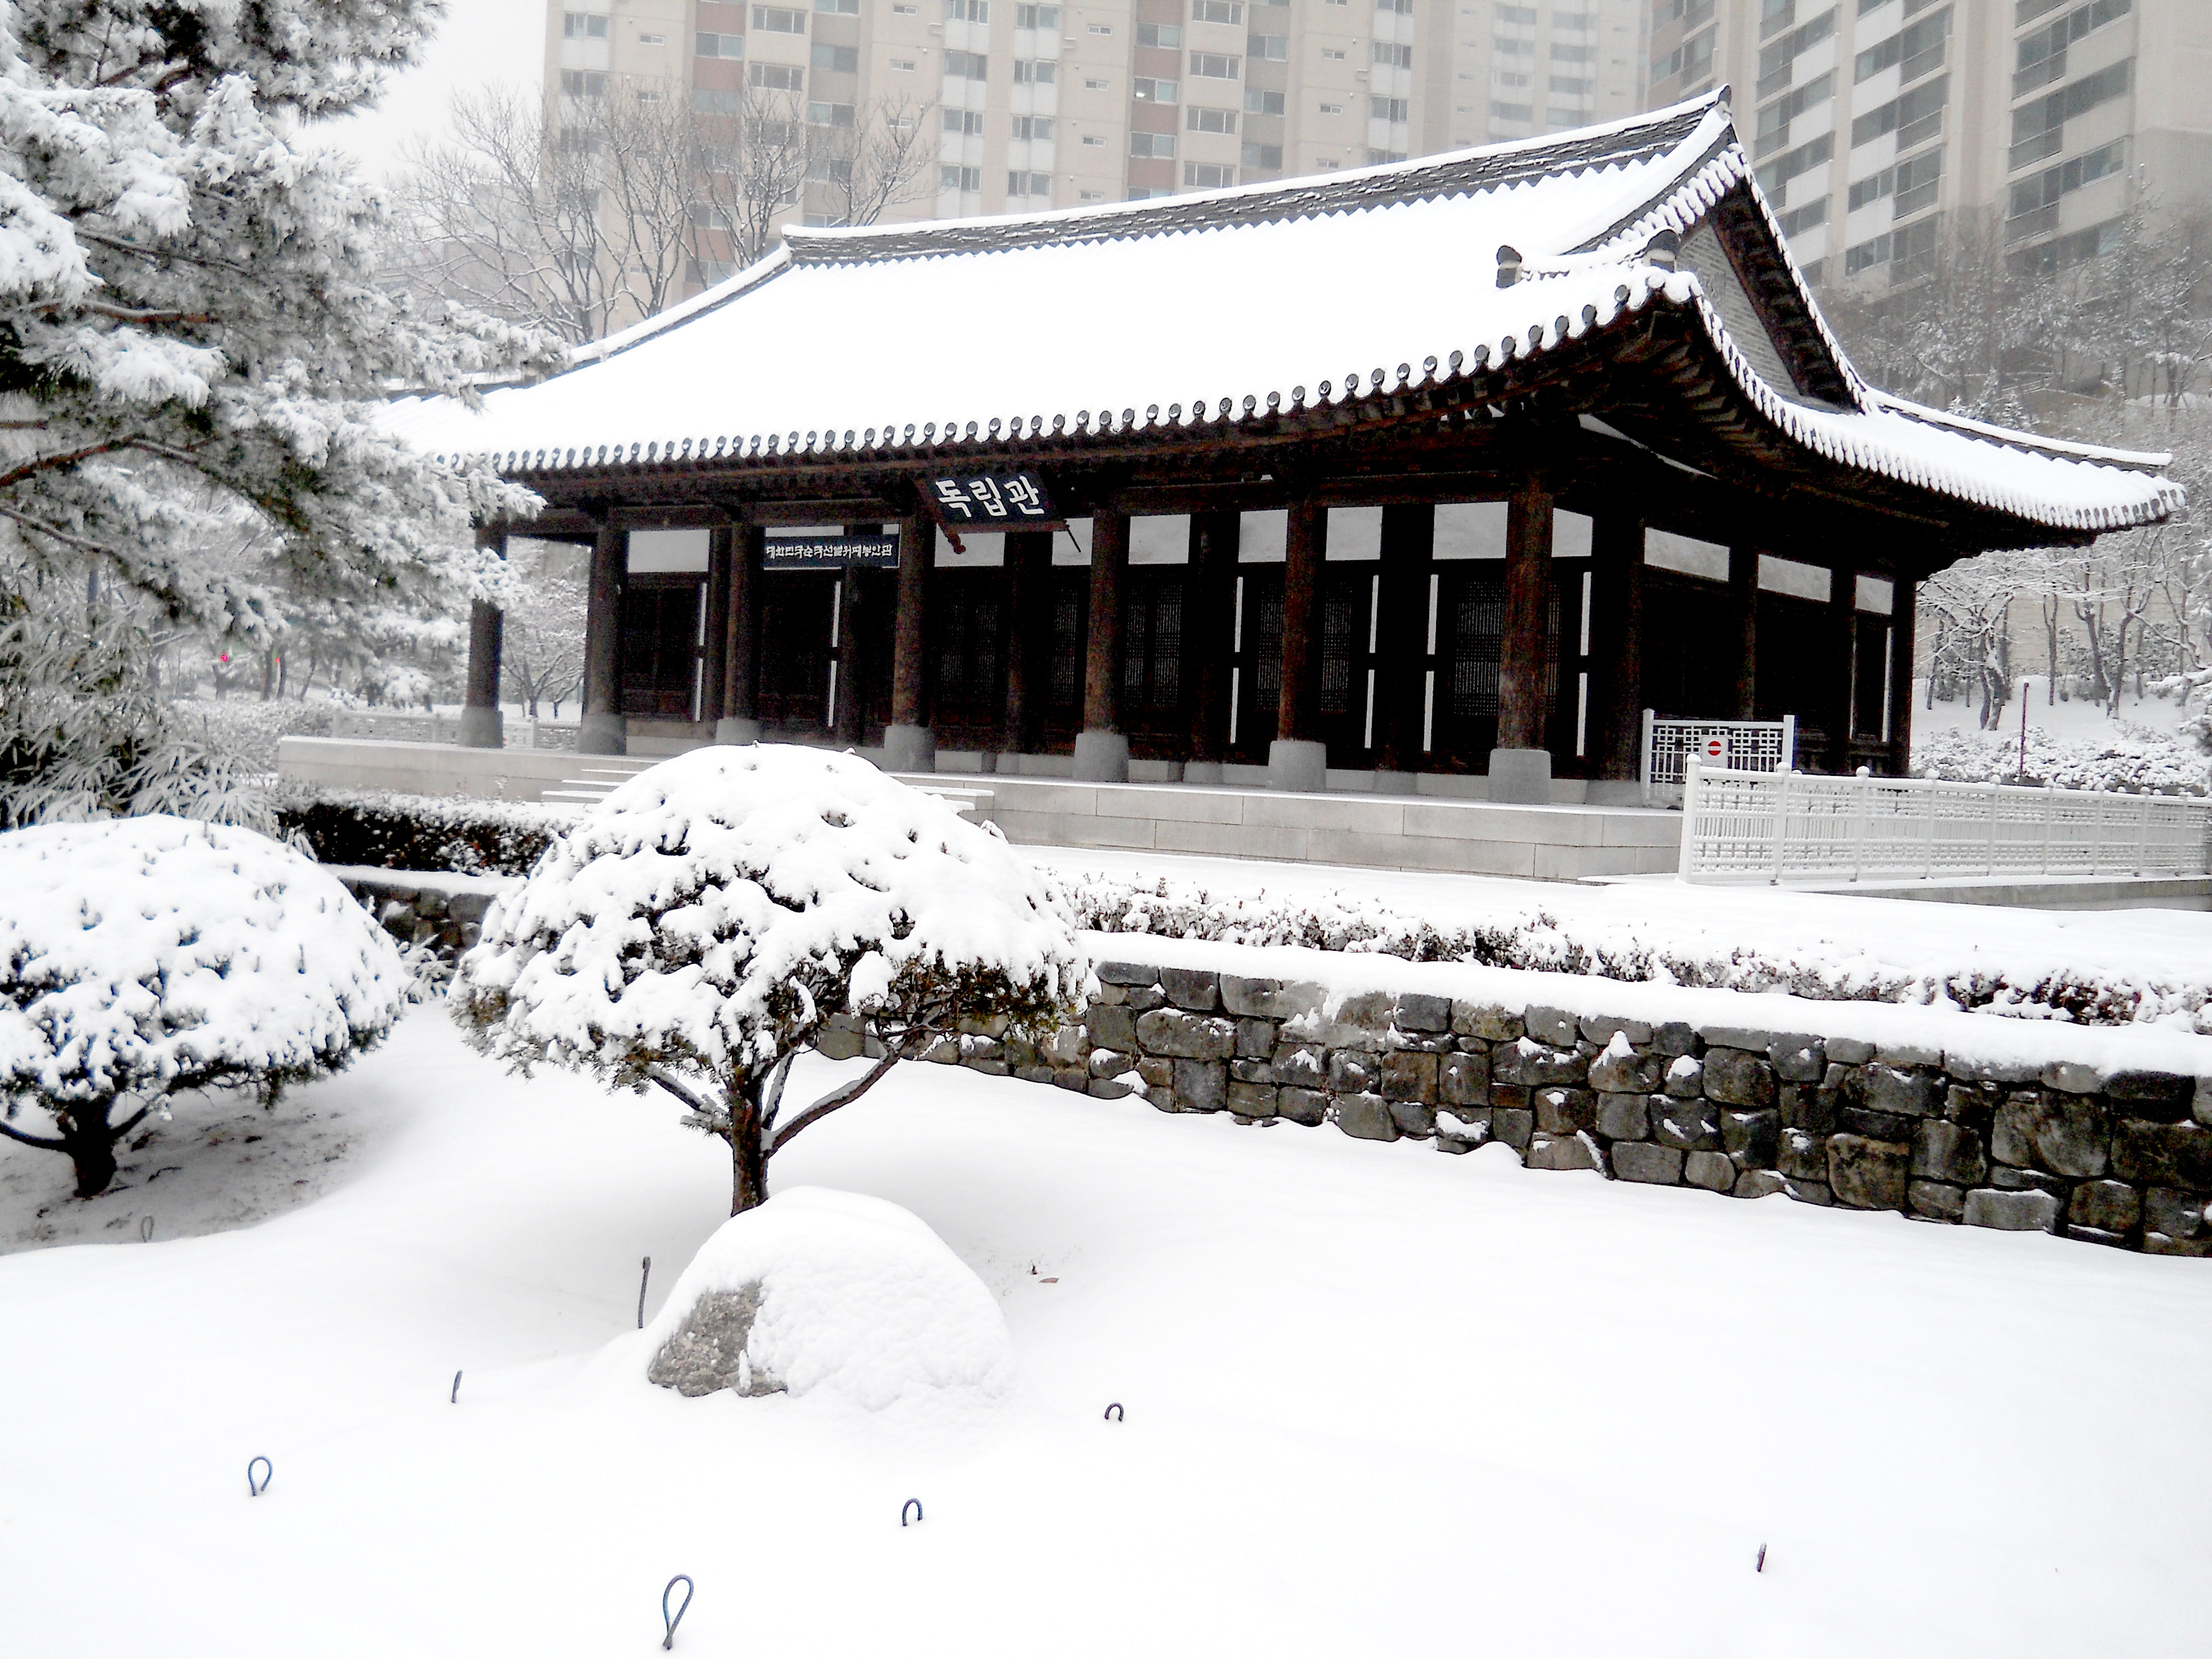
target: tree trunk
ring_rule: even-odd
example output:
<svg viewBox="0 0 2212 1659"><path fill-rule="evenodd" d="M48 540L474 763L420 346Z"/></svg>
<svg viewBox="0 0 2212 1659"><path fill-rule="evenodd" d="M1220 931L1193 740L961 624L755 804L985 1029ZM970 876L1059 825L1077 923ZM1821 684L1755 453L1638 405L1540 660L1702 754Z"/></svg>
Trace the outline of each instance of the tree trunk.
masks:
<svg viewBox="0 0 2212 1659"><path fill-rule="evenodd" d="M763 1130L762 1112L756 1086L750 1096L733 1088L729 1096L731 1126L727 1137L732 1152L733 1177L732 1215L740 1214L763 1203L767 1197L766 1169L767 1157Z"/></svg>
<svg viewBox="0 0 2212 1659"><path fill-rule="evenodd" d="M118 1170L106 1102L72 1106L61 1126L64 1149L71 1159L76 1174L76 1195L82 1200L94 1197L107 1188Z"/></svg>

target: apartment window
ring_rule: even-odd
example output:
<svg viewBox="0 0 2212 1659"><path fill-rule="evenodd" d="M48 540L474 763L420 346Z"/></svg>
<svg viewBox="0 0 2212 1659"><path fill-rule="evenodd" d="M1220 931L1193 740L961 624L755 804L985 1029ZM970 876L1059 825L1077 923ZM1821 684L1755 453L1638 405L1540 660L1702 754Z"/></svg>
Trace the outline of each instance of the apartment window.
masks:
<svg viewBox="0 0 2212 1659"><path fill-rule="evenodd" d="M1942 168L1943 152L1939 147L1900 162L1894 168L1893 217L1901 220L1935 205Z"/></svg>
<svg viewBox="0 0 2212 1659"><path fill-rule="evenodd" d="M1322 47L1320 55L1324 61L1346 61L1346 52L1341 50Z"/></svg>
<svg viewBox="0 0 2212 1659"><path fill-rule="evenodd" d="M1828 198L1825 197L1782 216L1779 222L1785 236L1793 236L1826 222L1829 204Z"/></svg>
<svg viewBox="0 0 2212 1659"><path fill-rule="evenodd" d="M1097 134L1083 135L1080 141L1082 147L1090 148L1106 148L1108 141L1105 136Z"/></svg>
<svg viewBox="0 0 2212 1659"><path fill-rule="evenodd" d="M763 90L799 92L804 89L804 71L794 66L756 63L748 65L747 80L750 87Z"/></svg>
<svg viewBox="0 0 2212 1659"><path fill-rule="evenodd" d="M1376 0L1376 9L1378 14L1394 14L1402 15L1412 15L1413 9L1413 0Z"/></svg>
<svg viewBox="0 0 2212 1659"><path fill-rule="evenodd" d="M1012 118L1012 137L1018 141L1049 141L1054 136L1054 118L1018 115Z"/></svg>
<svg viewBox="0 0 2212 1659"><path fill-rule="evenodd" d="M560 89L564 95L574 98L596 99L605 96L608 81L608 75L603 71L563 70L560 73Z"/></svg>
<svg viewBox="0 0 2212 1659"><path fill-rule="evenodd" d="M1880 264L1886 263L1890 257L1892 237L1887 232L1847 249L1845 254L1845 270L1847 276L1855 276Z"/></svg>
<svg viewBox="0 0 2212 1659"><path fill-rule="evenodd" d="M841 186L849 185L851 179L851 162L849 158L819 155L810 159L806 171L806 177L810 181Z"/></svg>
<svg viewBox="0 0 2212 1659"><path fill-rule="evenodd" d="M1553 61L1572 64L1593 64L1596 58L1596 49L1593 46L1554 41L1549 47L1549 56Z"/></svg>
<svg viewBox="0 0 2212 1659"><path fill-rule="evenodd" d="M855 106L849 104L816 101L808 104L807 124L817 127L850 128L855 125Z"/></svg>
<svg viewBox="0 0 2212 1659"><path fill-rule="evenodd" d="M888 67L894 71L914 71L917 67L917 61L912 58L903 58L894 56L888 59Z"/></svg>
<svg viewBox="0 0 2212 1659"><path fill-rule="evenodd" d="M1234 134L1238 130L1237 112L1223 109L1193 106L1186 111L1186 128L1190 131L1213 133Z"/></svg>
<svg viewBox="0 0 2212 1659"><path fill-rule="evenodd" d="M1243 5L1237 0L1191 0L1190 18L1193 22L1220 24L1233 26L1243 22Z"/></svg>
<svg viewBox="0 0 2212 1659"><path fill-rule="evenodd" d="M1236 182L1236 169L1232 167L1220 164L1185 162L1183 171L1184 185L1203 188L1218 188L1233 185Z"/></svg>
<svg viewBox="0 0 2212 1659"><path fill-rule="evenodd" d="M563 14L563 38L605 40L609 37L610 20L608 15L569 11Z"/></svg>
<svg viewBox="0 0 2212 1659"><path fill-rule="evenodd" d="M695 37L695 55L705 58L742 58L744 55L744 35L737 33L700 32Z"/></svg>
<svg viewBox="0 0 2212 1659"><path fill-rule="evenodd" d="M1835 33L1837 12L1833 8L1761 48L1755 96L1763 97L1788 85L1794 73L1794 66L1796 58Z"/></svg>
<svg viewBox="0 0 2212 1659"><path fill-rule="evenodd" d="M1941 128L1942 111L1948 100L1948 77L1945 75L1905 93L1898 98L1854 119L1851 131L1851 144L1855 149L1894 130L1899 149L1910 148L1934 136Z"/></svg>
<svg viewBox="0 0 2212 1659"><path fill-rule="evenodd" d="M1501 3L1494 8L1494 15L1497 21L1503 23L1534 27L1538 20L1538 13L1535 8Z"/></svg>
<svg viewBox="0 0 2212 1659"><path fill-rule="evenodd" d="M1651 64L1652 79L1656 82L1679 77L1686 82L1693 81L1710 74L1713 63L1717 31L1708 30L1662 58L1655 58Z"/></svg>
<svg viewBox="0 0 2212 1659"><path fill-rule="evenodd" d="M1079 191L1079 201L1084 203L1102 202L1105 200L1105 193L1100 191L1083 190Z"/></svg>
<svg viewBox="0 0 2212 1659"><path fill-rule="evenodd" d="M1280 92L1247 86L1244 100L1244 110L1249 113L1282 117L1286 112L1285 94Z"/></svg>
<svg viewBox="0 0 2212 1659"><path fill-rule="evenodd" d="M1283 149L1279 144L1268 144L1247 142L1242 146L1242 163L1246 167L1279 172L1283 164Z"/></svg>
<svg viewBox="0 0 2212 1659"><path fill-rule="evenodd" d="M1370 119L1395 123L1403 123L1409 120L1409 100L1378 96L1370 98Z"/></svg>
<svg viewBox="0 0 2212 1659"><path fill-rule="evenodd" d="M1779 197L1790 180L1832 161L1835 144L1833 133L1823 133L1757 168L1758 183L1770 197Z"/></svg>
<svg viewBox="0 0 2212 1659"><path fill-rule="evenodd" d="M2019 217L2056 204L2063 197L2099 179L2124 171L2127 142L2121 138L2012 186L2009 195L2009 216Z"/></svg>
<svg viewBox="0 0 2212 1659"><path fill-rule="evenodd" d="M1188 67L1192 78L1240 79L1241 62L1237 56L1209 52L1194 52L1189 54Z"/></svg>
<svg viewBox="0 0 2212 1659"><path fill-rule="evenodd" d="M1411 69L1413 58L1412 49L1410 46L1377 41L1371 46L1371 57L1374 63L1387 66L1407 69Z"/></svg>
<svg viewBox="0 0 2212 1659"><path fill-rule="evenodd" d="M1182 33L1180 26L1170 24L1140 24L1137 27L1137 46L1179 50L1182 45Z"/></svg>
<svg viewBox="0 0 2212 1659"><path fill-rule="evenodd" d="M1588 77L1565 76L1554 75L1548 77L1548 92L1554 95L1587 100L1594 95L1595 81Z"/></svg>
<svg viewBox="0 0 2212 1659"><path fill-rule="evenodd" d="M755 5L751 14L751 27L757 32L802 34L806 31L806 14L795 9Z"/></svg>
<svg viewBox="0 0 2212 1659"><path fill-rule="evenodd" d="M1133 80L1133 97L1137 101L1171 104L1177 102L1178 83L1173 80L1148 77L1137 77Z"/></svg>
<svg viewBox="0 0 2212 1659"><path fill-rule="evenodd" d="M1854 69L1856 81L1862 82L1890 67L1900 66L1900 82L1908 84L1944 65L1951 21L1951 9L1948 8L1915 23L1856 56Z"/></svg>
<svg viewBox="0 0 2212 1659"><path fill-rule="evenodd" d="M718 90L695 88L691 94L691 107L696 112L713 115L732 116L739 112L743 102L740 94L733 90Z"/></svg>
<svg viewBox="0 0 2212 1659"><path fill-rule="evenodd" d="M1493 55L1534 58L1535 51L1534 41L1499 38L1492 41Z"/></svg>
<svg viewBox="0 0 2212 1659"><path fill-rule="evenodd" d="M987 54L948 50L944 55L944 76L948 80L966 79L978 81L987 80L988 61Z"/></svg>
<svg viewBox="0 0 2212 1659"><path fill-rule="evenodd" d="M1814 106L1828 100L1832 92L1832 75L1826 72L1758 111L1754 153L1762 157L1788 145L1791 122Z"/></svg>
<svg viewBox="0 0 2212 1659"><path fill-rule="evenodd" d="M665 35L659 33L641 33L637 38L639 46L665 46L666 42Z"/></svg>
<svg viewBox="0 0 2212 1659"><path fill-rule="evenodd" d="M1085 89L1103 91L1110 88L1110 82L1108 78L1086 76L1084 82Z"/></svg>
<svg viewBox="0 0 2212 1659"><path fill-rule="evenodd" d="M1893 283L1908 282L1933 273L1935 264L1937 223L1932 217L1893 233L1891 279Z"/></svg>
<svg viewBox="0 0 2212 1659"><path fill-rule="evenodd" d="M892 14L898 15L918 15L918 5L911 3L894 3L891 7Z"/></svg>
<svg viewBox="0 0 2212 1659"><path fill-rule="evenodd" d="M1760 0L1760 32L1762 39L1777 30L1788 27L1795 17L1795 0Z"/></svg>
<svg viewBox="0 0 2212 1659"><path fill-rule="evenodd" d="M1111 23L1102 23L1093 22L1086 25L1086 32L1092 36L1111 36L1114 31Z"/></svg>
<svg viewBox="0 0 2212 1659"><path fill-rule="evenodd" d="M940 188L945 191L957 191L969 193L980 192L981 186L981 168L975 167L944 166L940 169Z"/></svg>
<svg viewBox="0 0 2212 1659"><path fill-rule="evenodd" d="M811 67L816 70L841 73L858 73L858 48L817 42L811 46Z"/></svg>
<svg viewBox="0 0 2212 1659"><path fill-rule="evenodd" d="M1896 169L1893 167L1851 183L1847 192L1848 211L1855 212L1871 203L1890 195L1893 192Z"/></svg>
<svg viewBox="0 0 2212 1659"><path fill-rule="evenodd" d="M1367 165L1374 166L1403 161L1408 159L1407 152L1370 148L1366 152L1365 158Z"/></svg>
<svg viewBox="0 0 2212 1659"><path fill-rule="evenodd" d="M2014 110L2013 116L2013 137L2008 167L2014 169L2056 154L2063 148L2063 122L2114 98L2125 95L2131 86L2132 60L2124 60Z"/></svg>
<svg viewBox="0 0 2212 1659"><path fill-rule="evenodd" d="M1006 190L1010 197L1042 197L1049 198L1052 189L1052 176L1048 172L1024 172L1008 173Z"/></svg>
<svg viewBox="0 0 2212 1659"><path fill-rule="evenodd" d="M1055 83L1056 64L1049 60L1016 59L1013 65L1013 82L1018 85L1048 85Z"/></svg>
<svg viewBox="0 0 2212 1659"><path fill-rule="evenodd" d="M946 0L945 13L947 21L969 22L981 24L988 22L988 0Z"/></svg>
<svg viewBox="0 0 2212 1659"><path fill-rule="evenodd" d="M1130 134L1129 153L1131 156L1144 159L1172 159L1176 154L1176 139L1174 135L1138 131Z"/></svg>
<svg viewBox="0 0 2212 1659"><path fill-rule="evenodd" d="M1281 35L1253 33L1247 36L1247 56L1260 61L1286 62L1288 58L1289 37Z"/></svg>
<svg viewBox="0 0 2212 1659"><path fill-rule="evenodd" d="M817 13L835 15L860 15L860 0L814 0L813 9Z"/></svg>
<svg viewBox="0 0 2212 1659"><path fill-rule="evenodd" d="M1534 118L1533 105L1504 102L1493 100L1490 105L1490 115L1496 119L1516 122L1532 122Z"/></svg>
<svg viewBox="0 0 2212 1659"><path fill-rule="evenodd" d="M1345 112L1345 107L1342 104L1323 102L1318 105L1318 112L1323 115L1342 115Z"/></svg>
<svg viewBox="0 0 2212 1659"><path fill-rule="evenodd" d="M1056 32L1060 27L1060 7L1051 5L1018 4L1015 7L1015 28Z"/></svg>
<svg viewBox="0 0 2212 1659"><path fill-rule="evenodd" d="M2045 28L2039 29L2019 41L2012 95L2017 99L2048 82L2063 79L2067 72L2067 48L2073 41L2130 12L2132 0L2094 0L2094 3L2082 6ZM2021 21L2027 21L2024 6Z"/></svg>
<svg viewBox="0 0 2212 1659"><path fill-rule="evenodd" d="M1653 11L1654 26L1680 20L1684 33L1693 31L1711 17L1714 10L1715 0L1661 0Z"/></svg>
<svg viewBox="0 0 2212 1659"><path fill-rule="evenodd" d="M1587 33L1595 31L1598 20L1595 13L1571 13L1555 12L1553 21L1555 31L1560 30ZM1410 1L1403 9L1411 11Z"/></svg>
<svg viewBox="0 0 2212 1659"><path fill-rule="evenodd" d="M711 286L725 281L735 274L736 267L732 262L716 258L697 258L690 262L693 280L703 286Z"/></svg>
<svg viewBox="0 0 2212 1659"><path fill-rule="evenodd" d="M978 111L945 109L941 116L944 132L957 136L979 136L983 132L984 112Z"/></svg>
<svg viewBox="0 0 2212 1659"><path fill-rule="evenodd" d="M1492 72L1492 80L1494 86L1509 89L1533 88L1534 77L1531 73L1499 70Z"/></svg>

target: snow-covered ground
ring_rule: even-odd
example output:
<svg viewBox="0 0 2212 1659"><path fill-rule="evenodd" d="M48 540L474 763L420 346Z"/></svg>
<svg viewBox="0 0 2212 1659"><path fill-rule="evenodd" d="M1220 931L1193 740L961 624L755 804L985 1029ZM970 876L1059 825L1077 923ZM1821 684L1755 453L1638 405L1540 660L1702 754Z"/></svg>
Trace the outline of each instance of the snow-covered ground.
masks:
<svg viewBox="0 0 2212 1659"><path fill-rule="evenodd" d="M2029 723L2063 740L2104 741L2118 734L2128 725L2168 735L2174 733L2185 714L2202 706L2201 699L2193 700L2186 710L2179 698L2136 695L2131 679L2124 690L2117 717L2108 715L2100 703L2081 696L2054 702L2049 695L2047 675L2026 675ZM1916 680L1911 729L1916 738L1936 730L1978 731L1980 698L1929 701L1926 679ZM2016 699L2006 707L2002 730L2018 735L2021 705Z"/></svg>
<svg viewBox="0 0 2212 1659"><path fill-rule="evenodd" d="M917 1066L796 1142L773 1176L886 1198L924 1218L1000 1297L1021 1374L1000 1405L861 1412L817 1396L685 1400L641 1380L637 1263L654 1258L647 1317L726 1209L728 1165L662 1102L611 1097L568 1076L508 1079L424 1009L351 1072L279 1108L344 1130L331 1189L253 1227L191 1237L211 1188L170 1176L118 1195L158 1197L155 1241L34 1249L0 1258L8 1359L0 1368L0 1647L27 1656L641 1655L659 1649L660 1587L679 1571L699 1584L677 1653L1887 1656L2196 1651L2212 1608L2197 1496L2211 1480L2212 1264L2104 1251L2063 1241L1521 1171L1501 1149L1457 1158L1314 1130L1247 1127ZM9 1147L0 1234L67 1189L63 1159ZM249 1499L244 1468L257 1453L275 1462L271 1489Z"/></svg>

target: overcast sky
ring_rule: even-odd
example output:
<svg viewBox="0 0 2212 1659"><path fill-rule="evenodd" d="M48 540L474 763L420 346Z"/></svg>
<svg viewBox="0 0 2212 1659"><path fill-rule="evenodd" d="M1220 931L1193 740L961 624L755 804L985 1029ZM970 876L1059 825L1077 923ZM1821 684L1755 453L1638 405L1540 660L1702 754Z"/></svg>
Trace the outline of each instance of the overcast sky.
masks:
<svg viewBox="0 0 2212 1659"><path fill-rule="evenodd" d="M371 176L380 176L396 162L404 142L418 133L442 133L452 95L495 83L537 88L542 82L546 0L450 0L447 15L416 69L392 78L378 106L367 112L331 124L324 130L330 140L356 151Z"/></svg>

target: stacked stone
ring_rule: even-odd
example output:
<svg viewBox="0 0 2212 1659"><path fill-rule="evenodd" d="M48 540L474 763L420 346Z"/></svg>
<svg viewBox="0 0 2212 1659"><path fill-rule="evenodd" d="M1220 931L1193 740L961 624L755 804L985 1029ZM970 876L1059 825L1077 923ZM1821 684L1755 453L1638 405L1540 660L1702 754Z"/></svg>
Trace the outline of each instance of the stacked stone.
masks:
<svg viewBox="0 0 2212 1659"><path fill-rule="evenodd" d="M407 880L407 872L393 872L390 878L349 877L345 884L355 897L374 914L385 930L401 944L426 947L447 962L458 961L459 954L477 943L483 915L488 910L492 895L479 891L450 893L439 887Z"/></svg>

